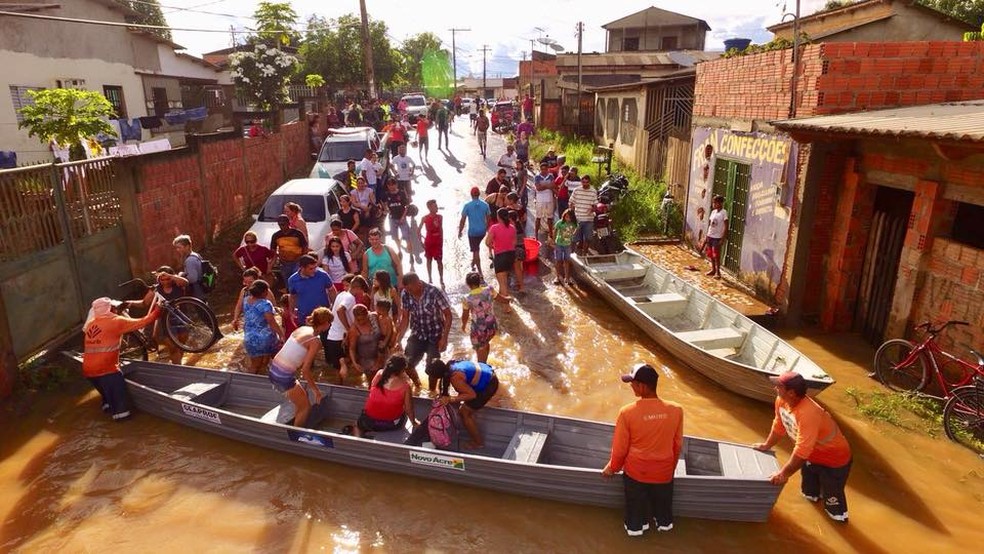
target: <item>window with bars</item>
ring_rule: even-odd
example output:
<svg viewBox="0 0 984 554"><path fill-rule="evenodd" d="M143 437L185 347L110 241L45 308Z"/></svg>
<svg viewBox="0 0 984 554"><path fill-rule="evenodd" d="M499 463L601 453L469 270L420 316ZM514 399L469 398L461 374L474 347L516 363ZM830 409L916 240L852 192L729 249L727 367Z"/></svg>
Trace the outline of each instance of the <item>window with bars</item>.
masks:
<svg viewBox="0 0 984 554"><path fill-rule="evenodd" d="M37 87L13 85L8 85L17 122L19 124L23 121L23 117L19 110L22 108L28 106L33 105L33 101L28 94L28 91L35 90L43 90L43 87Z"/></svg>
<svg viewBox="0 0 984 554"><path fill-rule="evenodd" d="M103 88L104 95L113 107L114 113L114 118L127 118L127 114L124 99L122 86L105 85Z"/></svg>

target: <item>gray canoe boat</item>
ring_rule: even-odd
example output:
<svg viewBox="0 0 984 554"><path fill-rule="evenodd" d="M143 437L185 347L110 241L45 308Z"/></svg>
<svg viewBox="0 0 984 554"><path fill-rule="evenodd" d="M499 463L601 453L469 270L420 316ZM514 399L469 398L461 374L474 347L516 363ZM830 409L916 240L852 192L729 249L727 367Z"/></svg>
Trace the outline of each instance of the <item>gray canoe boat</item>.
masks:
<svg viewBox="0 0 984 554"><path fill-rule="evenodd" d="M291 420L290 407L264 376L135 360L124 362L123 368L131 397L138 410L207 432L259 446L367 469L387 471L533 497L579 504L619 508L623 507L622 479L603 479L600 473L608 458L613 432L612 424L488 407L480 411L477 419L485 438L486 448L476 451L445 450L403 445L410 429L375 434L373 438L358 438L339 433L343 425L355 423L369 393L364 389L323 384L319 385L324 397L318 411L327 416L317 429L302 429L283 424ZM768 476L779 469L775 456L743 445L686 436L675 476L674 511L678 516L737 521L766 521L781 489L769 483ZM430 398L414 398L416 415L423 421L431 406Z"/></svg>
<svg viewBox="0 0 984 554"><path fill-rule="evenodd" d="M591 287L665 349L694 369L729 390L752 399L772 403L776 397L769 378L787 370L797 371L806 379L809 395L815 395L834 383L834 379L802 353L760 325L631 249L612 255L571 256L573 270L576 277Z"/></svg>

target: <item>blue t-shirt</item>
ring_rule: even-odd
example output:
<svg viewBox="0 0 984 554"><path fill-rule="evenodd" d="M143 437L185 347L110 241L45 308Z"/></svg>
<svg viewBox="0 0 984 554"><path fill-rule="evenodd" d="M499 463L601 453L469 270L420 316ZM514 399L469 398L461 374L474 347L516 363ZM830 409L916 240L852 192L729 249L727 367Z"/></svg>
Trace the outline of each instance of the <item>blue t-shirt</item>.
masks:
<svg viewBox="0 0 984 554"><path fill-rule="evenodd" d="M487 220L491 213L487 203L479 199L473 199L465 204L462 209L462 215L466 216L468 221L468 235L473 237L485 235L486 230Z"/></svg>
<svg viewBox="0 0 984 554"><path fill-rule="evenodd" d="M299 271L291 276L288 280L288 289L289 293L296 296L296 305L298 313L297 325L304 325L307 317L318 307L331 307L327 290L333 283L329 274L319 267L312 276L307 278L303 277Z"/></svg>

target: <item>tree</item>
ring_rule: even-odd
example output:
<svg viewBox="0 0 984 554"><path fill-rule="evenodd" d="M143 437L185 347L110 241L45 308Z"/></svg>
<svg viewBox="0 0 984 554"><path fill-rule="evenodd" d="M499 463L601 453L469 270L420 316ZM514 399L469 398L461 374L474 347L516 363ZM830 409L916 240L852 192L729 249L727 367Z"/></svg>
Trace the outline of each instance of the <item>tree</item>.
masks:
<svg viewBox="0 0 984 554"><path fill-rule="evenodd" d="M319 88L324 86L325 82L324 78L320 75L316 74L307 74L305 77L305 85L312 88Z"/></svg>
<svg viewBox="0 0 984 554"><path fill-rule="evenodd" d="M169 26L159 4L159 0L143 0L135 1L119 0L124 4L142 15L138 17L135 16L127 18L128 22L137 24L167 27ZM170 28L166 29L154 29L149 31L169 41L173 40Z"/></svg>
<svg viewBox="0 0 984 554"><path fill-rule="evenodd" d="M261 110L273 110L276 118L281 106L289 101L287 85L296 68L297 58L279 49L270 47L261 42L253 45L253 50L233 53L230 57L231 74L237 87L244 91L258 106Z"/></svg>
<svg viewBox="0 0 984 554"><path fill-rule="evenodd" d="M422 70L422 63L426 55L433 52L441 51L442 41L432 32L423 32L406 39L399 50L406 62L403 67L402 77L410 87L419 88L423 87Z"/></svg>
<svg viewBox="0 0 984 554"><path fill-rule="evenodd" d="M256 35L250 38L253 43L261 42L269 46L278 47L295 46L299 43L300 35L294 28L298 17L296 13L288 2L271 2L263 1L258 4L253 16L256 21Z"/></svg>
<svg viewBox="0 0 984 554"><path fill-rule="evenodd" d="M115 132L106 120L114 114L114 108L101 92L65 88L34 91L27 91L34 104L19 109L23 120L18 124L18 128L27 128L29 136L36 137L45 144L53 142L62 147L69 147L71 160L85 159L81 141L102 133L112 136L117 136Z"/></svg>
<svg viewBox="0 0 984 554"><path fill-rule="evenodd" d="M347 14L335 19L312 16L308 22L308 32L301 45L299 52L302 62L301 74L317 74L323 77L329 87L334 89L365 85L365 75L360 32L361 18L355 14ZM370 42L373 49L375 78L380 87L393 87L402 83L401 69L404 57L390 46L387 27L383 21L370 21Z"/></svg>
<svg viewBox="0 0 984 554"><path fill-rule="evenodd" d="M984 0L917 0L919 4L924 5L951 16L974 25L980 25L984 24Z"/></svg>

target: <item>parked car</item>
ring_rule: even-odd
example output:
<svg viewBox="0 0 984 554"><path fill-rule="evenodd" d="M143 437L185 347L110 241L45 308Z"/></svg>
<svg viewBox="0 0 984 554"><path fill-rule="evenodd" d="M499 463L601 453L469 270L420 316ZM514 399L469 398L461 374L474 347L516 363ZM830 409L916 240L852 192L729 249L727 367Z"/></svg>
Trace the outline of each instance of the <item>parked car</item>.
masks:
<svg viewBox="0 0 984 554"><path fill-rule="evenodd" d="M347 193L342 184L333 179L315 178L291 180L277 188L266 200L258 214L254 215L255 221L249 230L257 234L259 244L269 247L273 235L279 228L277 218L284 213L284 205L288 202L294 202L301 206L302 216L307 224L310 248L316 250L323 248L324 238L330 230L330 218L339 211L339 198Z"/></svg>
<svg viewBox="0 0 984 554"><path fill-rule="evenodd" d="M469 97L465 97L461 99L460 110L459 115L469 113L473 102L473 99Z"/></svg>
<svg viewBox="0 0 984 554"><path fill-rule="evenodd" d="M407 107L406 113L409 117L410 123L415 123L418 116L427 114L429 105L425 96L420 94L409 94L402 97L400 101L406 101Z"/></svg>
<svg viewBox="0 0 984 554"><path fill-rule="evenodd" d="M386 170L388 163L388 152L385 135L381 135L371 127L348 127L342 128L328 129L328 134L319 152L315 163L309 175L310 178L331 178L347 170L347 162L351 159L358 161L364 157L365 150L370 148L378 153L380 162Z"/></svg>

